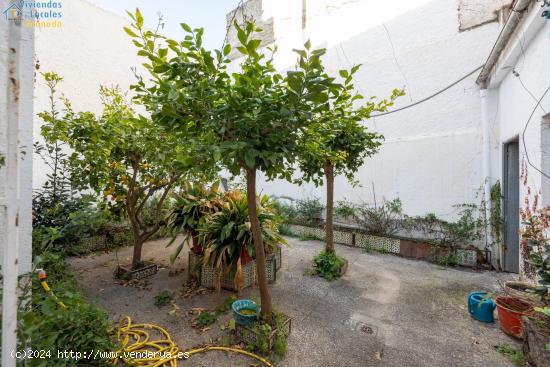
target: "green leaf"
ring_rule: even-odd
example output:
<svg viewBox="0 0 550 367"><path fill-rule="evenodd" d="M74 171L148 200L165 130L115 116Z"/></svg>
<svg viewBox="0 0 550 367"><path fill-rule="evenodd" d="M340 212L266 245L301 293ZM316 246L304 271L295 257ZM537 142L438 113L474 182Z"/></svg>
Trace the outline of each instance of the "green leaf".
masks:
<svg viewBox="0 0 550 367"><path fill-rule="evenodd" d="M138 37L136 33L135 33L130 29L128 27L124 27L123 30L130 36L136 38L134 37Z"/></svg>
<svg viewBox="0 0 550 367"><path fill-rule="evenodd" d="M139 30L140 29L142 28L144 23L144 19L139 8L136 8L135 16L136 18L136 24Z"/></svg>
<svg viewBox="0 0 550 367"><path fill-rule="evenodd" d="M192 33L192 29L188 24L184 23L180 23L180 26L187 32Z"/></svg>
<svg viewBox="0 0 550 367"><path fill-rule="evenodd" d="M348 78L349 76L349 72L346 70L339 70L339 75L343 78Z"/></svg>
<svg viewBox="0 0 550 367"><path fill-rule="evenodd" d="M250 168L255 168L255 162L257 154L257 150L256 152L254 149L250 149L245 152L245 161L246 165Z"/></svg>
<svg viewBox="0 0 550 367"><path fill-rule="evenodd" d="M231 46L230 44L226 44L224 47L223 52L224 56L230 55L229 54L231 51Z"/></svg>

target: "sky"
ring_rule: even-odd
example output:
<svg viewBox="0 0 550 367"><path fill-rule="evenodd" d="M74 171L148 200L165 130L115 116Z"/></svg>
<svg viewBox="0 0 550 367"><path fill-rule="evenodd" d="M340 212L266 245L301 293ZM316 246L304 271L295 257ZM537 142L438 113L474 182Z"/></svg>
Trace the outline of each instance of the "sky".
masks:
<svg viewBox="0 0 550 367"><path fill-rule="evenodd" d="M104 9L127 18L126 10L134 11L136 7L140 8L145 20L146 27L155 28L158 21L158 11L163 15L165 27L162 33L172 38L180 39L184 33L179 24L183 22L190 24L193 28L201 27L205 28L203 43L208 49L219 48L222 46L226 31L226 14L238 6L239 0L127 0L87 0L90 2Z"/></svg>

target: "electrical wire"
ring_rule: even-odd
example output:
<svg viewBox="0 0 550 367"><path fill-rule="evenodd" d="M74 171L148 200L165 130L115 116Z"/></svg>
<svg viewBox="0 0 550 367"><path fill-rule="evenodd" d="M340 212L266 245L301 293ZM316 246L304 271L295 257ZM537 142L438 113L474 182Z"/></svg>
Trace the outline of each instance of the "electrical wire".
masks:
<svg viewBox="0 0 550 367"><path fill-rule="evenodd" d="M448 86L429 96L423 99L409 105L390 111L373 115L370 117L379 117L387 115L405 110L418 105L427 101L443 93L458 84L472 75L484 67L482 65Z"/></svg>
<svg viewBox="0 0 550 367"><path fill-rule="evenodd" d="M527 148L525 136L525 134L530 123L535 113L550 90L550 85L545 91L539 100L538 100L525 125L522 134L522 142L524 149L527 162L531 167L544 176L550 180L550 176L537 167L533 164L531 162Z"/></svg>
<svg viewBox="0 0 550 367"><path fill-rule="evenodd" d="M407 88L407 95L408 95L411 102L413 102L412 94L410 90L410 86L407 78L400 64L397 59L396 52L390 33L386 25L386 24L383 23L382 25L385 31L392 50L394 61L404 80Z"/></svg>
<svg viewBox="0 0 550 367"><path fill-rule="evenodd" d="M232 17L227 26L226 31L222 45L221 50L223 50L226 44L229 32L231 28L239 10L241 11L241 15L243 15L243 10L244 0L240 0L237 5L237 6L234 11Z"/></svg>

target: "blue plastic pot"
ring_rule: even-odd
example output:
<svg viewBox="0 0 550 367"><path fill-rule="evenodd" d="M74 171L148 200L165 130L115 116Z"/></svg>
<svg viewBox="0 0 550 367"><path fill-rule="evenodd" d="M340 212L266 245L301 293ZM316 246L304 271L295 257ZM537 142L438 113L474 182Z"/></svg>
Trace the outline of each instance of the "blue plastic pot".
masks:
<svg viewBox="0 0 550 367"><path fill-rule="evenodd" d="M237 324L244 326L248 326L256 320L260 310L259 306L253 301L246 299L241 300L237 300L232 304L232 308L233 318ZM252 314L246 314L241 312L244 310L251 310L255 312Z"/></svg>
<svg viewBox="0 0 550 367"><path fill-rule="evenodd" d="M469 312L473 318L479 321L483 322L490 323L494 322L494 318L493 313L496 305L492 299L486 297L488 292L470 292L468 295L468 308Z"/></svg>

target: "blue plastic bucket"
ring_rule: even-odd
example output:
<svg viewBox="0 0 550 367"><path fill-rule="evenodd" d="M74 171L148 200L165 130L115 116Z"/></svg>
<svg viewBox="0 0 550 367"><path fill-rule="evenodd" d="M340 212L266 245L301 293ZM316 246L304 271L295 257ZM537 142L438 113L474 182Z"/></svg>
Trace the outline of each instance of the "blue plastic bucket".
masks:
<svg viewBox="0 0 550 367"><path fill-rule="evenodd" d="M470 292L468 295L468 310L471 316L475 319L482 322L490 323L494 322L494 317L493 313L496 306L494 302L491 298L487 298L487 292L481 292Z"/></svg>
<svg viewBox="0 0 550 367"><path fill-rule="evenodd" d="M236 323L244 326L248 326L257 319L257 315L259 314L260 310L259 306L253 301L248 299L239 300L235 301L232 305L232 309L233 317ZM243 310L250 310L255 312L250 314L247 313L243 313Z"/></svg>

